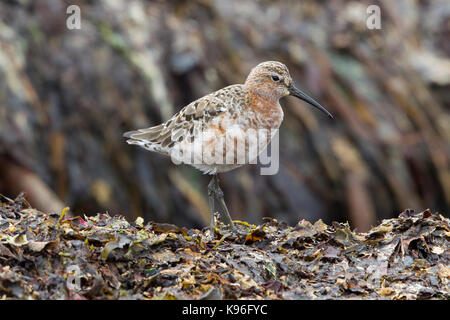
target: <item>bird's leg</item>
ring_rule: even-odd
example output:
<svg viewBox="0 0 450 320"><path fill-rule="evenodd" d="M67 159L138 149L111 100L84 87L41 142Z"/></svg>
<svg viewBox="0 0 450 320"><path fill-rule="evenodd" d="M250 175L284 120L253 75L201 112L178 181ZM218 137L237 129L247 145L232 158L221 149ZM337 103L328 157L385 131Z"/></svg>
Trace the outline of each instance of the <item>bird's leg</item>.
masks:
<svg viewBox="0 0 450 320"><path fill-rule="evenodd" d="M221 208L220 217L223 222L227 225L234 229L234 225L224 200L224 194L219 185L217 175L214 175L211 181L208 185L208 192L209 202L211 209L212 213L211 220L211 228L213 231L214 223L215 204L216 200Z"/></svg>
<svg viewBox="0 0 450 320"><path fill-rule="evenodd" d="M215 211L216 213L215 206L215 196L214 189L215 181L214 177L216 176L213 176L213 177L209 183L208 186L208 199L211 212L211 218L210 225L211 231L213 234L215 223Z"/></svg>
<svg viewBox="0 0 450 320"><path fill-rule="evenodd" d="M219 203L222 208L222 210L224 214L220 215L224 223L234 229L234 224L227 208L226 204L224 200L224 194L219 185L219 181L217 176L216 174L214 178L216 181L215 185L216 187L216 199Z"/></svg>

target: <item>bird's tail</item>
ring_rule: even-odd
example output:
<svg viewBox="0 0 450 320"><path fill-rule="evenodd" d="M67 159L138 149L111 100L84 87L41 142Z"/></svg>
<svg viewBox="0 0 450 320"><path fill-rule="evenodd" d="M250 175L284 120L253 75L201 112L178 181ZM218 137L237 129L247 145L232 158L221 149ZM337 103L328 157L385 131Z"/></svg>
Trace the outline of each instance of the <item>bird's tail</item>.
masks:
<svg viewBox="0 0 450 320"><path fill-rule="evenodd" d="M160 135L163 128L162 124L157 126L145 129L140 129L136 131L129 131L124 133L123 136L128 139L125 141L129 144L136 145L140 146L150 151L157 152L164 154L167 154L167 150L161 146L161 141L158 140Z"/></svg>
<svg viewBox="0 0 450 320"><path fill-rule="evenodd" d="M143 143L134 137L133 136L138 134L142 132L136 131L128 131L123 134L123 137L127 138L127 141L125 141L129 144L136 144L138 145Z"/></svg>

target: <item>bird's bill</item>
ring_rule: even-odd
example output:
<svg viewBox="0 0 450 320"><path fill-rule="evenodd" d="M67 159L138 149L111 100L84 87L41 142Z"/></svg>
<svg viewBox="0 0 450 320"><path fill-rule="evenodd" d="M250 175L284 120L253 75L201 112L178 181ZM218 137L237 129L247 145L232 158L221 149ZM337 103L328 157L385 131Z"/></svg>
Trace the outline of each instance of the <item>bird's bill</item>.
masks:
<svg viewBox="0 0 450 320"><path fill-rule="evenodd" d="M294 96L300 99L305 101L316 108L320 110L326 114L331 118L333 119L333 117L329 111L328 111L313 99L294 86L293 85L289 87L289 91L290 95Z"/></svg>

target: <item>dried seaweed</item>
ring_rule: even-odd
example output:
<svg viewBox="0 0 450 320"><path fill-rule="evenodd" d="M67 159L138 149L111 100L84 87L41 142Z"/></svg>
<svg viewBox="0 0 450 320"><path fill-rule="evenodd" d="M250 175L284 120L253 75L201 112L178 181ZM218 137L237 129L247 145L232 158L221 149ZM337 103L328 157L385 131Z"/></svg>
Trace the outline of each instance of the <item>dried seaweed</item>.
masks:
<svg viewBox="0 0 450 320"><path fill-rule="evenodd" d="M107 214L98 214L92 217L71 217L60 220L61 216L43 213L32 208L19 198L15 201L1 203L0 212L0 297L6 299L317 299L450 299L448 283L450 278L449 260L450 220L437 213L404 211L396 218L386 220L366 233L358 233L351 230L348 224L334 223L331 227L320 220L313 224L302 220L292 227L271 218L259 226L236 222L237 232L223 235L216 229L215 233L151 222L144 225L141 218L130 224L121 216L112 217Z"/></svg>

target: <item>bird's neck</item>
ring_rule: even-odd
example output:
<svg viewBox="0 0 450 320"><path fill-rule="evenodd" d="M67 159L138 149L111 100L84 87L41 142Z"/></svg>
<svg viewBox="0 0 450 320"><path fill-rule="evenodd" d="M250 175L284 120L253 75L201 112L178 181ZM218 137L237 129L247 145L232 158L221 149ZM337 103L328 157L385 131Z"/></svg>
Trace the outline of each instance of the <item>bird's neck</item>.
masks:
<svg viewBox="0 0 450 320"><path fill-rule="evenodd" d="M261 94L253 92L249 92L249 104L252 109L253 110L260 125L261 126L267 129L276 129L280 126L283 119L284 114L279 102L279 98L269 95Z"/></svg>

